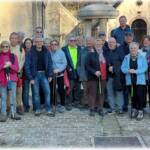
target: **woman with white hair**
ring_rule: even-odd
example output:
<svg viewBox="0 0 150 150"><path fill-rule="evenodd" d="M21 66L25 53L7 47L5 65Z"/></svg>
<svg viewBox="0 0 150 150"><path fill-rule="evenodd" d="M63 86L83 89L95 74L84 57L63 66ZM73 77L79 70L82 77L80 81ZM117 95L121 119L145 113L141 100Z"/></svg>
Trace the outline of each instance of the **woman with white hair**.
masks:
<svg viewBox="0 0 150 150"><path fill-rule="evenodd" d="M135 42L133 42L129 44L130 54L126 55L123 61L121 68L122 71L125 75L126 80L126 84L130 90L129 89L131 96L131 102L132 107L131 114L131 118L135 118L138 120L139 120L143 119L144 115L143 116L144 98L144 92L146 83L146 79L145 74L147 70L148 67L146 59L142 54L138 52L139 48L139 44Z"/></svg>

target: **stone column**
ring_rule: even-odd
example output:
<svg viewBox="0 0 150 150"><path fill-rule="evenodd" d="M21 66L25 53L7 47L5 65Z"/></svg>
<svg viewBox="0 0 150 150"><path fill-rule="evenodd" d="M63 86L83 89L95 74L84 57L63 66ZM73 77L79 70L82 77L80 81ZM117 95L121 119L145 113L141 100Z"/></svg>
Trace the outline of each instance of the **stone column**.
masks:
<svg viewBox="0 0 150 150"><path fill-rule="evenodd" d="M42 2L38 1L34 1L33 3L32 1L32 18L33 30L34 32L35 27L38 26L42 26Z"/></svg>
<svg viewBox="0 0 150 150"><path fill-rule="evenodd" d="M84 35L85 37L90 36L91 36L92 24L92 20L85 20L84 25L85 27L84 31Z"/></svg>
<svg viewBox="0 0 150 150"><path fill-rule="evenodd" d="M100 29L100 31L105 31L103 32L107 33L107 20L109 19L100 19L100 25L99 23Z"/></svg>

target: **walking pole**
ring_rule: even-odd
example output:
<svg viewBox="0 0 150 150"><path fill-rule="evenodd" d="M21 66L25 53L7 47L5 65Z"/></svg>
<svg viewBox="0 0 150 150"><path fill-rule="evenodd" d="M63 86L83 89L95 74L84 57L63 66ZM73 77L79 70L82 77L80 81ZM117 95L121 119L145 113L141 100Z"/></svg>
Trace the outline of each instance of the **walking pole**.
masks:
<svg viewBox="0 0 150 150"><path fill-rule="evenodd" d="M56 113L56 109L57 97L57 88L56 87L57 83L57 79L56 74L54 74L53 81L53 107L54 117Z"/></svg>
<svg viewBox="0 0 150 150"><path fill-rule="evenodd" d="M132 99L134 95L133 88L133 84L131 83L131 120L132 118ZM133 74L131 74L131 82L133 80Z"/></svg>
<svg viewBox="0 0 150 150"><path fill-rule="evenodd" d="M99 76L99 93L101 94L102 93L101 86L101 76Z"/></svg>

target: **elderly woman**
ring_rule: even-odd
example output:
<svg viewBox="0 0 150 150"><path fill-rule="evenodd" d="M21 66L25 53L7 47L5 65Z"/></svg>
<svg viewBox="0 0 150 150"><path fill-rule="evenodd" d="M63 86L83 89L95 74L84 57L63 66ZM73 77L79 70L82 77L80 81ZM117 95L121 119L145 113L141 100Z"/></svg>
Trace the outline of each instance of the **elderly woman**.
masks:
<svg viewBox="0 0 150 150"><path fill-rule="evenodd" d="M0 59L1 60L0 67L0 84L1 102L1 113L0 120L1 122L5 122L7 119L6 107L7 91L11 92L10 93L11 113L11 118L15 120L19 120L21 119L16 113L16 84L18 79L17 74L19 70L19 66L17 56L15 54L11 54L10 49L10 47L9 42L5 41L4 40L1 44L1 48Z"/></svg>
<svg viewBox="0 0 150 150"><path fill-rule="evenodd" d="M52 40L50 44L51 44L51 55L53 63L53 73L56 77L57 79L57 83L56 83L58 86L58 92L60 96L60 103L61 104L57 105L57 108L58 112L63 113L65 110L65 97L64 80L64 72L66 68L67 64L66 56L65 56L64 52L60 49L59 44L60 43L56 40ZM51 83L50 81L50 85L51 91L53 91L53 84L55 83L54 81L54 77ZM52 101L55 95L52 95L55 93L51 92L51 97Z"/></svg>
<svg viewBox="0 0 150 150"><path fill-rule="evenodd" d="M130 54L126 55L123 61L121 68L122 71L125 75L126 80L126 84L128 87L131 95L131 99L132 105L131 103L132 108L131 113L131 118L135 118L138 120L144 119L142 118L144 117L143 112L144 94L146 82L145 72L146 73L148 67L146 59L142 54L138 52L139 48L139 47L138 43L133 42L129 44Z"/></svg>
<svg viewBox="0 0 150 150"><path fill-rule="evenodd" d="M100 65L101 76L99 82L99 91L97 95L98 109L98 111L99 115L103 116L105 113L103 107L105 99L106 82L106 58L104 56L104 49L103 51L104 47L103 48L104 43L103 40L101 38L97 38L99 39L96 39L95 43L95 47L99 57L99 61Z"/></svg>

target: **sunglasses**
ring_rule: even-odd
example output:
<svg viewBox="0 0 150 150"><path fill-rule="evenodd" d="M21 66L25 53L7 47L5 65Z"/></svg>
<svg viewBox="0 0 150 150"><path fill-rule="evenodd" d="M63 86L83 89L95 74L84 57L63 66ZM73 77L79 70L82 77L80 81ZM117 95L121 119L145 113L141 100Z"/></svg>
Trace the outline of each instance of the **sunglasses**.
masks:
<svg viewBox="0 0 150 150"><path fill-rule="evenodd" d="M42 31L36 31L36 33L42 33Z"/></svg>
<svg viewBox="0 0 150 150"><path fill-rule="evenodd" d="M70 42L76 42L76 40L70 40Z"/></svg>
<svg viewBox="0 0 150 150"><path fill-rule="evenodd" d="M5 45L3 45L2 48L9 48L9 46Z"/></svg>

